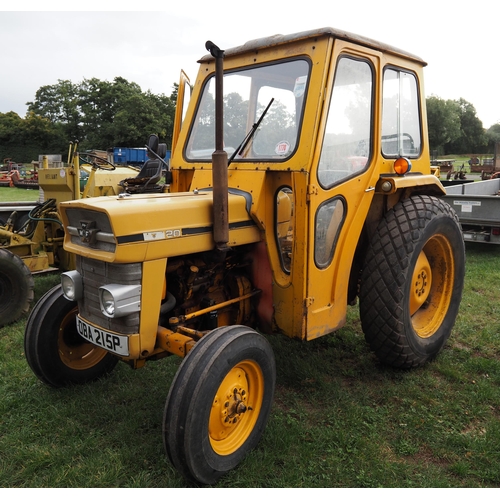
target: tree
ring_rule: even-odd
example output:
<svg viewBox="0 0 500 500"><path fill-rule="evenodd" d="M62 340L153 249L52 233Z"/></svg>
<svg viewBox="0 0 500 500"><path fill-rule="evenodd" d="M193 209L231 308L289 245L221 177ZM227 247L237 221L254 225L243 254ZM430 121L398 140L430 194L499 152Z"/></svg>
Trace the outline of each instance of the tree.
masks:
<svg viewBox="0 0 500 500"><path fill-rule="evenodd" d="M247 117L248 101L244 101L239 93L235 92L224 95L224 140L226 147L231 147L236 149L244 139L248 131L246 129L248 124L241 117ZM215 148L215 123L212 121L213 131L209 141L211 141L210 146ZM213 112L215 112L215 108L213 108Z"/></svg>
<svg viewBox="0 0 500 500"><path fill-rule="evenodd" d="M266 154L273 154L277 144L283 141L288 141L293 149L295 145L297 135L296 122L295 117L291 115L284 104L278 100L275 100L269 109L267 114L261 124L255 136L255 142L254 146L257 151ZM257 110L257 117L261 117L260 116L266 107L262 106Z"/></svg>
<svg viewBox="0 0 500 500"><path fill-rule="evenodd" d="M63 140L62 135L58 129L58 127L51 123L48 119L36 114L32 111L27 113L25 118L22 123L23 136L25 143L33 144L45 153L53 149L58 150L67 147L67 145Z"/></svg>
<svg viewBox="0 0 500 500"><path fill-rule="evenodd" d="M12 111L5 113L0 113L0 162L7 158L11 158L15 161L24 162L24 158L20 156L21 150L19 142L19 139L22 134L22 120L17 113Z"/></svg>
<svg viewBox="0 0 500 500"><path fill-rule="evenodd" d="M28 112L24 120L14 112L9 112L4 114L0 113L0 160L8 157L13 159L14 161L26 163L38 158L39 154L49 154L55 152L59 152L61 147L64 143L58 127L52 123L48 119L35 114L34 112Z"/></svg>
<svg viewBox="0 0 500 500"><path fill-rule="evenodd" d="M116 139L115 122L117 116L123 109L127 100L136 99L142 95L140 86L121 77L116 77L113 82L101 81L95 78L83 81L80 85L79 92L79 103L83 114L82 121L83 143L86 147L96 149L106 149L113 146L127 146L132 147L136 144L115 144ZM129 139L134 142L135 134ZM127 141L129 137L122 139Z"/></svg>
<svg viewBox="0 0 500 500"><path fill-rule="evenodd" d="M497 123L493 125L486 131L486 136L488 140L488 146L490 151L494 151L495 145L496 143L500 143L500 123Z"/></svg>
<svg viewBox="0 0 500 500"><path fill-rule="evenodd" d="M447 145L459 138L461 133L460 128L460 110L456 101L450 100L444 100L436 96L431 96L426 100L427 108L428 127L430 150L437 150L439 154L443 154Z"/></svg>
<svg viewBox="0 0 500 500"><path fill-rule="evenodd" d="M63 133L68 140L81 139L80 135L81 129L80 130L81 114L79 108L79 87L68 80L58 80L58 84L42 86L35 94L35 101L27 103L28 107L28 111L48 119L54 124L59 124Z"/></svg>
<svg viewBox="0 0 500 500"><path fill-rule="evenodd" d="M18 136L22 128L22 120L17 113L11 111L6 113L0 113L0 144L5 145L14 142Z"/></svg>
<svg viewBox="0 0 500 500"><path fill-rule="evenodd" d="M172 91L170 95L170 99L173 104L176 105L177 101L179 86L179 84L178 83L174 83L173 86Z"/></svg>
<svg viewBox="0 0 500 500"><path fill-rule="evenodd" d="M460 136L449 144L449 150L459 154L468 153L477 153L482 152L483 148L488 142L481 120L477 117L475 109L473 105L462 98L460 98L457 102L459 111L460 127Z"/></svg>
<svg viewBox="0 0 500 500"><path fill-rule="evenodd" d="M163 95L158 96L149 92L143 93L139 85L117 76L112 82L102 81L96 78L86 79L77 85L65 80L59 80L57 84L41 87L36 94L36 99L28 104L30 112L48 120L60 131L65 143L76 140L80 141L80 149L106 149L117 146L132 147L142 147L150 133L156 133L169 146L171 141L175 109L175 102Z"/></svg>
<svg viewBox="0 0 500 500"><path fill-rule="evenodd" d="M148 92L144 94L136 94L123 99L118 108L112 126L112 132L114 135L114 146L143 147L149 135L155 133L170 146L172 138L173 121L175 113L175 109L169 98L163 95L158 96Z"/></svg>

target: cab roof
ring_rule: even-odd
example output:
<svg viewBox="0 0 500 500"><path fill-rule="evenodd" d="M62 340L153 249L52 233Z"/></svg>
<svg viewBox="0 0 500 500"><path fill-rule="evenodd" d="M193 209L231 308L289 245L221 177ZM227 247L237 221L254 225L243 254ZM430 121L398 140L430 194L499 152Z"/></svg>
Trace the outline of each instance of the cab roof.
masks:
<svg viewBox="0 0 500 500"><path fill-rule="evenodd" d="M427 63L419 57L390 45L376 41L372 39L345 31L329 27L328 27L285 35L279 34L267 37L251 40L240 46L224 50L225 56L234 56L250 52L254 52L264 48L274 47L292 42L321 37L325 36L347 41L361 45L375 50L400 56L418 63L425 67ZM199 63L214 59L213 55L207 54L198 61Z"/></svg>

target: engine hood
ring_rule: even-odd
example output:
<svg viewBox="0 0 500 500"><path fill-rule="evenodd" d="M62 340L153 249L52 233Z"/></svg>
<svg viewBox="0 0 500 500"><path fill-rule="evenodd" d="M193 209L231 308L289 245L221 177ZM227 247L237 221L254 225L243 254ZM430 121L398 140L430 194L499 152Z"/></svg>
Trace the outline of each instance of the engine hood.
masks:
<svg viewBox="0 0 500 500"><path fill-rule="evenodd" d="M154 194L136 195L120 197L103 197L65 202L60 204L61 215L65 228L64 250L80 255L110 262L137 262L212 250L214 246L213 235L213 198L211 190L202 190L188 193ZM231 188L228 197L229 216L229 247L258 241L262 238L260 232L250 214L251 197L249 193Z"/></svg>

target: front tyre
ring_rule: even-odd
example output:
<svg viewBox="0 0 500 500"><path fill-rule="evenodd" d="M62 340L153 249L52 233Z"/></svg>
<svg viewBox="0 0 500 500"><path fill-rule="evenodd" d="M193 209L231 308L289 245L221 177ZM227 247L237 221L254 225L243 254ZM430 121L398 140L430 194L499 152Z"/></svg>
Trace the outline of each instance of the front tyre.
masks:
<svg viewBox="0 0 500 500"><path fill-rule="evenodd" d="M86 383L97 379L111 372L118 362L118 358L104 350L88 342L79 335L76 328L77 304L64 298L60 284L50 290L37 302L28 319L25 330L24 346L26 358L29 365L38 378L48 385L55 387Z"/></svg>
<svg viewBox="0 0 500 500"><path fill-rule="evenodd" d="M166 402L163 427L164 444L168 457L176 468L189 480L204 484L214 484L223 474L236 467L250 450L258 444L266 425L273 401L276 378L274 355L268 341L261 335L246 326L229 326L216 329L199 341L183 361L173 381Z"/></svg>
<svg viewBox="0 0 500 500"><path fill-rule="evenodd" d="M457 315L461 299L465 269L465 252L462 234L457 215L449 205L434 197L421 195L412 197L397 204L380 222L367 253L361 279L360 298L360 312L363 329L367 342L382 362L397 367L407 368L419 366L436 356L443 347L449 336Z"/></svg>
<svg viewBox="0 0 500 500"><path fill-rule="evenodd" d="M5 249L0 249L0 327L7 325L16 321L25 313L28 311L34 297L34 279L29 269L20 257Z"/></svg>

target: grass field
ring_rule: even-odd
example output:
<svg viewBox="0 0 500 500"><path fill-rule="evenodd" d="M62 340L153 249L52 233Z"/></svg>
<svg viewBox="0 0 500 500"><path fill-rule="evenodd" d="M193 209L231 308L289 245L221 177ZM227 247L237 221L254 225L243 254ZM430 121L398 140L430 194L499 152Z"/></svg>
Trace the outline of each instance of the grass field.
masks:
<svg viewBox="0 0 500 500"><path fill-rule="evenodd" d="M269 424L259 445L238 468L222 479L218 487L475 487L494 488L500 486L500 300L500 247L470 244L467 248L466 286L459 317L449 342L437 359L424 367L413 371L401 371L381 366L365 344L356 307L350 309L347 325L336 333L306 344L278 336L270 336L277 360L277 391ZM167 392L180 360L172 356L135 372L121 363L107 379L85 386L56 390L44 386L30 370L24 358L23 336L25 318L0 331L0 487L150 487L159 488L188 486L171 466L164 454L161 435L162 415ZM59 281L57 274L36 277L36 298Z"/></svg>
<svg viewBox="0 0 500 500"><path fill-rule="evenodd" d="M466 281L460 314L449 342L437 359L420 369L407 372L381 366L365 344L356 307L350 308L346 326L336 333L306 344L275 335L270 337L277 360L277 390L270 421L260 444L239 467L221 480L219 487L409 487L497 488L500 484L500 247L468 243ZM30 370L24 357L23 340L26 317L0 331L0 488L66 487L141 487L164 488L189 486L172 467L164 454L161 433L163 410L168 389L181 360L171 357L134 372L122 362L107 379L89 385L57 390L44 386ZM29 202L37 199L37 192L0 187L0 201L15 201L14 194ZM58 273L36 276L36 300L59 281Z"/></svg>
<svg viewBox="0 0 500 500"><path fill-rule="evenodd" d="M38 201L39 197L39 190L30 190L12 187L0 187L0 202L25 201Z"/></svg>

